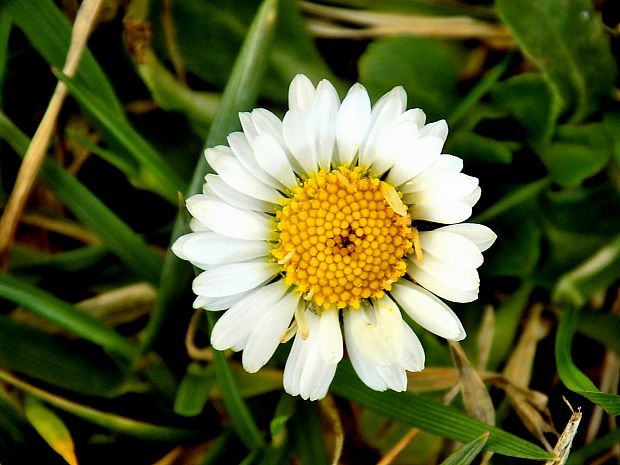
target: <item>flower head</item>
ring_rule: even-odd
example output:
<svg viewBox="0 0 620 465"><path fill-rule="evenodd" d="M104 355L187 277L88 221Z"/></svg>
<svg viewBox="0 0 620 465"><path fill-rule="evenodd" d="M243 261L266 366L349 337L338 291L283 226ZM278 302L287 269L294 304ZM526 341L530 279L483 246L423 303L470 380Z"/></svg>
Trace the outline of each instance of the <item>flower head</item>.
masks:
<svg viewBox="0 0 620 465"><path fill-rule="evenodd" d="M172 247L176 255L204 270L193 282L196 308L225 311L213 329L211 337L213 348L243 350L242 363L247 372L255 372L268 362L280 343L295 337L284 371L284 387L287 392L314 400L325 395L344 352L343 334L350 360L362 381L373 389L404 391L407 384L406 371L421 371L424 366L424 351L417 337L402 317L401 310L425 329L450 340L462 340L466 334L458 318L440 298L455 302L469 302L477 299L479 284L477 269L483 262L482 252L494 242L496 235L486 226L464 223L481 194L477 178L462 174L462 159L441 153L448 131L445 121L425 124L425 115L421 109L406 110L406 95L403 87L396 87L372 106L364 86L355 83L341 103L332 84L324 79L315 88L306 76L297 75L289 88L289 109L282 120L263 108L240 114L243 131L228 135L228 145L206 149L205 156L216 174L207 175L202 193L188 198L192 232L179 238Z"/></svg>

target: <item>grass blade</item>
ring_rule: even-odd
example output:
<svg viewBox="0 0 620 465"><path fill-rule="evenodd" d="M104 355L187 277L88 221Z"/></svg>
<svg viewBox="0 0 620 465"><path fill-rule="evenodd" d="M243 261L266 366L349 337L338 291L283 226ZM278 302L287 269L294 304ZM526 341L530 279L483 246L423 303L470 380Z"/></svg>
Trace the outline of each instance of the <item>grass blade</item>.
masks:
<svg viewBox="0 0 620 465"><path fill-rule="evenodd" d="M532 443L517 437L501 429L484 424L467 416L462 412L455 409L441 405L427 398L411 393L398 393L390 391L380 393L372 390L361 383L354 372L350 364L341 362L331 387L332 391L341 396L409 425L418 427L428 432L463 442L469 442L487 431L491 433L487 445L488 449L503 455L536 460L548 460L554 456Z"/></svg>
<svg viewBox="0 0 620 465"><path fill-rule="evenodd" d="M226 360L224 353L220 351L214 350L213 353L216 377L222 393L222 399L229 415L234 429L243 443L251 450L263 448L264 444L263 437L240 394ZM208 316L211 324L213 322L213 316L209 311Z"/></svg>
<svg viewBox="0 0 620 465"><path fill-rule="evenodd" d="M474 440L464 445L442 462L441 465L469 465L478 455L484 447L489 437L490 433L486 432Z"/></svg>
<svg viewBox="0 0 620 465"><path fill-rule="evenodd" d="M73 440L69 431L63 421L51 410L33 396L27 395L24 400L24 410L27 418L40 435L49 445L56 452L70 465L77 465L77 460Z"/></svg>
<svg viewBox="0 0 620 465"><path fill-rule="evenodd" d="M73 213L84 225L96 232L106 246L134 271L136 275L154 284L158 283L162 264L162 260L121 220L81 183L58 164L52 160L45 159L39 175L41 179ZM0 111L0 138L4 139L11 145L18 155L23 156L29 144L29 139Z"/></svg>
<svg viewBox="0 0 620 465"><path fill-rule="evenodd" d="M71 26L67 19L51 0L7 0L3 5L19 29L25 34L32 45L50 65L62 70L66 58L71 36ZM124 112L111 84L90 51L85 49L75 80L95 92L106 102L108 112L114 116L124 117Z"/></svg>
<svg viewBox="0 0 620 465"><path fill-rule="evenodd" d="M121 145L127 150L140 165L140 174L137 180L139 184L160 195L172 203L176 203L178 196L177 192L182 191L185 184L167 164L149 143L140 135L136 132L124 116L110 115L105 104L98 95L83 86L77 81L71 80L61 73L56 71L57 78L65 84L71 94L84 108L91 117L107 131ZM131 171L128 176L135 175Z"/></svg>
<svg viewBox="0 0 620 465"><path fill-rule="evenodd" d="M0 273L0 297L4 298L29 309L41 317L69 331L74 334L94 343L113 353L121 355L131 361L138 353L138 346L115 331L94 319L87 314L74 308L71 304L59 299L48 293L35 287L24 281L5 273Z"/></svg>
<svg viewBox="0 0 620 465"><path fill-rule="evenodd" d="M301 465L326 465L330 464L323 434L323 430L320 421L315 403L301 402L297 404L295 416L291 420L293 431L295 445Z"/></svg>
<svg viewBox="0 0 620 465"><path fill-rule="evenodd" d="M228 134L240 126L237 114L241 111L252 109L259 92L267 62L266 57L270 48L275 30L278 7L278 0L265 0L260 8L249 30L233 69L204 147L210 147L224 142ZM179 259L169 250L165 259L160 288L160 297L144 334L143 345L146 350L155 342L171 311L189 287L189 283L193 275L190 267L186 262ZM200 153L192 179L186 193L188 197L201 191L208 168L205 157ZM184 213L180 213L176 219L171 238L171 243L187 231Z"/></svg>

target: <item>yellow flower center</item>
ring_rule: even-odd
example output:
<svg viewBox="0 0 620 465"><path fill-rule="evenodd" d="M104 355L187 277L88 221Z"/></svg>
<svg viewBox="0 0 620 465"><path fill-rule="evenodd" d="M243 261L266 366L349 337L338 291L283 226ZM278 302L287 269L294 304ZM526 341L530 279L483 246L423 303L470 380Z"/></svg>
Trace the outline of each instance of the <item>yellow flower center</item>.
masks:
<svg viewBox="0 0 620 465"><path fill-rule="evenodd" d="M368 175L362 167L351 168L341 167L331 171L322 170L315 174L294 190L291 197L285 200L282 210L277 212L279 236L279 241L272 253L283 267L286 283L294 285L319 308L359 308L362 299L383 297L385 291L390 289L392 284L406 272L406 266L403 257L413 251L414 230L411 226L411 219L395 190L377 178Z"/></svg>

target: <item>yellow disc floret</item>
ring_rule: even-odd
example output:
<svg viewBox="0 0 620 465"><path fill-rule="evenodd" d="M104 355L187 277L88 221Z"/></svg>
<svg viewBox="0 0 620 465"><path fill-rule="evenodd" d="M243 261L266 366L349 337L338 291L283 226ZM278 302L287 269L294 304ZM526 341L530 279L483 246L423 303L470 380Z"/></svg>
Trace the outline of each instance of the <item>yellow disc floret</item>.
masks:
<svg viewBox="0 0 620 465"><path fill-rule="evenodd" d="M284 201L283 209L277 213L279 240L272 253L283 267L286 283L292 284L319 308L359 308L362 299L381 298L394 282L406 272L404 256L413 253L411 217L399 208L393 208L400 200L392 195L386 199L386 192L392 192L377 178L368 175L362 167L351 168L341 167L331 171L322 170L315 174L294 190L292 196Z"/></svg>

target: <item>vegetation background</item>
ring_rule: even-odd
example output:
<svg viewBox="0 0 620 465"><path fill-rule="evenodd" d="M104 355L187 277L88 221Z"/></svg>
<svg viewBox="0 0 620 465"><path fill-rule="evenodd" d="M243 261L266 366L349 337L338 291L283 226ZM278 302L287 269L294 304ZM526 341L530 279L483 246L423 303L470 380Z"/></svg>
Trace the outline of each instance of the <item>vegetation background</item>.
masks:
<svg viewBox="0 0 620 465"><path fill-rule="evenodd" d="M85 0L78 15L79 0L1 0L0 5L0 202L5 206L0 224L0 313L0 464L17 464L223 464L501 464L545 462L572 413L562 397L583 414L568 464L618 464L620 451L618 382L620 374L620 94L617 87L620 5L612 0L507 0L464 2L453 0L312 0ZM284 114L289 80L297 73L333 81L342 95L353 81L362 81L374 99L397 84L406 87L410 107L423 107L430 121L446 117L451 131L445 151L464 158L466 173L479 177L484 193L472 220L491 226L499 237L483 264L481 298L472 304L454 306L470 335L462 344L449 346L421 330L428 368L410 377L408 393L378 393L363 387L346 361L340 365L328 399L310 404L282 393L281 371L288 347L279 350L270 365L254 375L244 373L236 356L209 350L205 312L192 313L190 283L194 271L168 252L170 242L186 228L181 198L198 191L207 170L201 148L224 142L227 133L238 128L237 112L259 106Z"/></svg>

